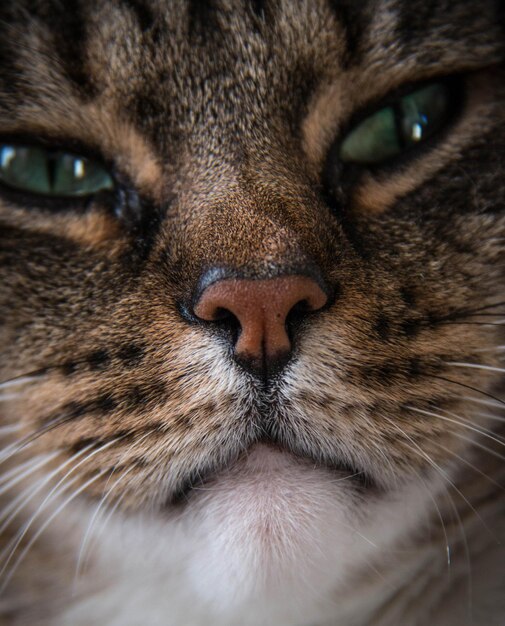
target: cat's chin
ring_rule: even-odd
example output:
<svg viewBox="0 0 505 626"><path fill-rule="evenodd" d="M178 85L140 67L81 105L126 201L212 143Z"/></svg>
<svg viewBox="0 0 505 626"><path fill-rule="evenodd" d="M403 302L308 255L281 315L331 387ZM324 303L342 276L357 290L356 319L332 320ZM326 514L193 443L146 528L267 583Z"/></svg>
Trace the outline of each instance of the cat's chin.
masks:
<svg viewBox="0 0 505 626"><path fill-rule="evenodd" d="M356 536L352 526L355 518L356 490L350 472L325 469L271 446L260 444L251 449L234 464L194 491L187 506L186 517L198 530L200 549L193 559L192 568L195 585L208 601L228 606L235 601L239 604L260 597L266 602L269 595L278 601L285 593L291 595L291 602L297 603L292 591L299 589L303 598L307 599L306 581L310 580L322 593L330 581L335 584L335 565L344 572L346 562L351 562Z"/></svg>
<svg viewBox="0 0 505 626"><path fill-rule="evenodd" d="M345 470L328 469L279 449L261 444L253 447L229 467L218 472L190 493L186 505L163 515L113 514L106 538L96 527L95 571L107 573L103 588L114 579L114 591L105 593L104 600L114 616L121 605L126 623L158 623L159 614L177 611L178 618L170 623L235 625L282 624L299 625L329 623L337 605L363 602L348 585L354 574L366 568L381 554L387 554L400 538L417 526L432 497L424 485L412 484L399 493L363 492ZM89 523L90 513L83 504L75 509L75 523L80 541ZM144 616L151 606L154 612L151 622ZM138 615L138 621L128 621L131 615ZM65 623L89 623L68 619ZM138 588L143 589L139 602ZM338 589L346 593L335 596Z"/></svg>

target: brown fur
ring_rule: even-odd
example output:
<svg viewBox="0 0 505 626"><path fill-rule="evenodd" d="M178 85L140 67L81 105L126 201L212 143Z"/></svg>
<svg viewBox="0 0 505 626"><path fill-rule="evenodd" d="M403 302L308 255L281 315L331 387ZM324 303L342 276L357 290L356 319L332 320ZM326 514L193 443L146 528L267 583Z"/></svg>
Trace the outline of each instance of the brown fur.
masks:
<svg viewBox="0 0 505 626"><path fill-rule="evenodd" d="M504 287L505 187L505 40L499 1L470 2L434 3L425 29L401 13L416 2L369 1L346 26L341 2L268 2L257 14L247 2L150 1L140 14L120 0L84 2L79 10L82 29L73 24L64 47L59 32L69 27L64 2L23 2L5 2L0 9L0 136L20 136L88 149L113 166L129 197L111 208L95 201L85 209L53 210L0 196L0 380L37 373L38 379L23 385L19 399L0 404L2 423L20 422L27 438L54 421L57 425L38 437L28 453L59 450L54 466L81 448L118 440L79 469L79 485L103 469L105 475L87 490L89 498L101 497L110 472L131 469L115 494L124 510L161 510L195 474L217 470L258 440L259 433L320 465L365 467L377 493L437 466L448 467L463 457L499 483L499 471L488 453L456 435L474 438L477 429L499 438L499 423L479 416L478 406L460 397L499 397L503 374L487 370L458 368L450 362L466 362L499 368ZM201 275L214 266L254 279L314 269L336 297L331 307L306 321L296 336L294 356L285 373L271 381L268 388L234 363L228 342L204 325L188 322L179 311L192 303ZM328 154L353 115L407 83L462 74L468 99L456 122L432 147L398 169L353 176L330 169ZM34 571L60 585L57 566L39 567L36 549L17 573L9 593L23 597ZM493 526L503 510L503 491L484 492L491 503L488 525ZM468 486L468 500L479 509L485 482L474 471L477 487ZM170 474L169 486L160 491L160 474ZM458 503L465 516L471 514L464 501ZM459 463L464 479L473 472ZM480 445L495 445L485 435Z"/></svg>

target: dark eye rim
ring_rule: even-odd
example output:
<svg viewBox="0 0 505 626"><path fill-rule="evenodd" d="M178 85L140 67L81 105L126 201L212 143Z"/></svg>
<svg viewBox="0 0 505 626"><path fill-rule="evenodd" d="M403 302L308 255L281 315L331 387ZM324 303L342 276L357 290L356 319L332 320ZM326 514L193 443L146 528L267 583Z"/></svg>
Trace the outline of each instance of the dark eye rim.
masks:
<svg viewBox="0 0 505 626"><path fill-rule="evenodd" d="M64 139L56 137L18 133L2 133L0 137L0 146L5 144L27 148L36 148L58 153L64 153L77 158L81 157L99 164L107 171L113 182L114 186L113 190L101 190L90 194L74 195L54 195L32 192L11 185L0 180L0 196L9 203L30 210L44 210L58 212L77 210L82 212L95 202L114 210L118 197L118 189L120 185L119 176L114 164L103 156L99 151L72 139Z"/></svg>
<svg viewBox="0 0 505 626"><path fill-rule="evenodd" d="M116 205L116 200L117 194L116 190L104 190L89 194L78 196L54 196L32 193L11 187L0 181L0 197L10 205L14 205L20 208L34 211L38 210L46 212L59 213L77 211L81 213L87 210L96 203L102 207L106 207L109 211L113 212Z"/></svg>

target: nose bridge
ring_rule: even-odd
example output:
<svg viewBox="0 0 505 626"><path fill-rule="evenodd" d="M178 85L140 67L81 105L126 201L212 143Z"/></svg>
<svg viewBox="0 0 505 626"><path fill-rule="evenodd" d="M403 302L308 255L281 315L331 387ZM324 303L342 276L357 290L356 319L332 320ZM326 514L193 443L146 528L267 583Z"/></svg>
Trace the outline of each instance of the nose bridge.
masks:
<svg viewBox="0 0 505 626"><path fill-rule="evenodd" d="M288 220L277 217L272 217L259 207L252 206L250 201L240 199L215 208L205 228L202 250L206 259L212 259L212 264L230 267L240 267L261 274L266 266L289 265L304 258L303 246L297 234L289 225Z"/></svg>
<svg viewBox="0 0 505 626"><path fill-rule="evenodd" d="M256 188L251 184L234 183L221 189L218 194L202 194L189 213L184 234L184 256L191 260L192 268L199 268L200 277L209 267L222 267L240 270L240 275L256 278L274 276L280 271L295 273L301 268L321 266L324 255L325 243L317 232L318 220L315 214L315 201L311 207L307 202L286 201L278 190Z"/></svg>

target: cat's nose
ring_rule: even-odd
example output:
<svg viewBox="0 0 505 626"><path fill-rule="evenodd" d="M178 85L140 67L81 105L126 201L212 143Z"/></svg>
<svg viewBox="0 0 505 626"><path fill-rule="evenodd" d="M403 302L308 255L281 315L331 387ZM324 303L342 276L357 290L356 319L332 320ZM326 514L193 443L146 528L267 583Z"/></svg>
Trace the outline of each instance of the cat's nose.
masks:
<svg viewBox="0 0 505 626"><path fill-rule="evenodd" d="M292 348L292 339L289 332L290 322L295 322L323 308L328 300L328 296L314 279L298 275L289 275L268 279L223 279L209 285L200 296L194 307L194 313L199 319L225 328L234 344L235 357L244 367L267 375L289 360Z"/></svg>

